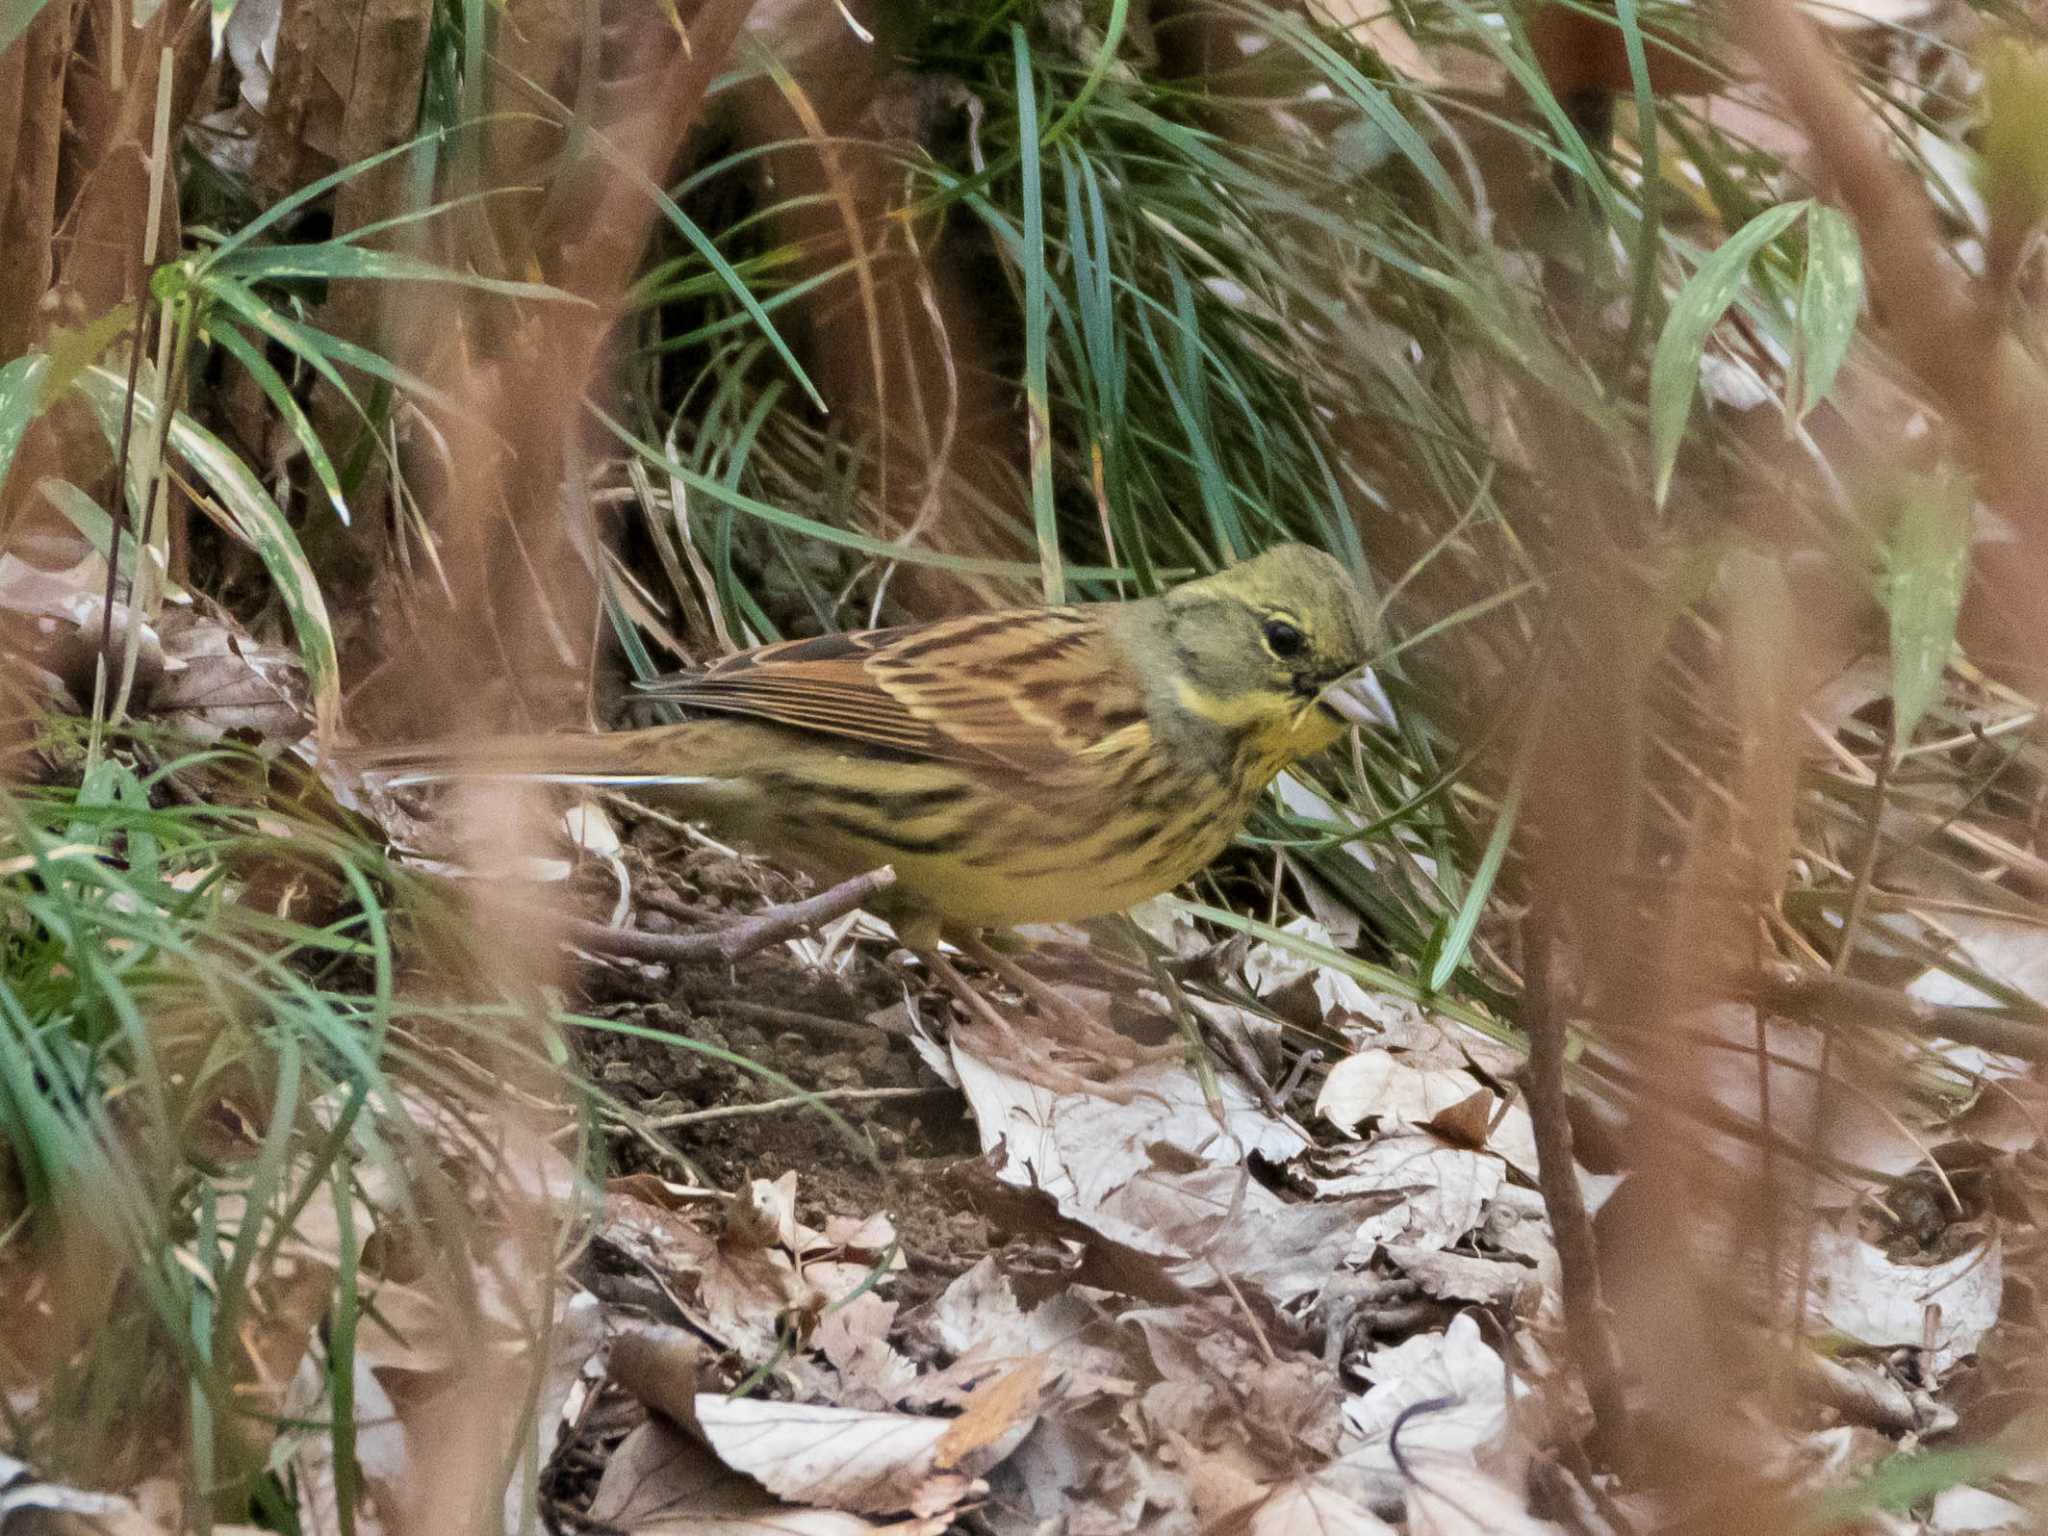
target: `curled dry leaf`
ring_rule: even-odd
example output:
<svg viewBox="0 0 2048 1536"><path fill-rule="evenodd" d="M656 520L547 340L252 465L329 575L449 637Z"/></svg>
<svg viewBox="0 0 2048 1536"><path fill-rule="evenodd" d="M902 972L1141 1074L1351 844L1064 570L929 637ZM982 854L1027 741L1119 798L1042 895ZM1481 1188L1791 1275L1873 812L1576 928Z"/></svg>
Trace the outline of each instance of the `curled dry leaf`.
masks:
<svg viewBox="0 0 2048 1536"><path fill-rule="evenodd" d="M830 1222L824 1233L808 1227L794 1217L794 1173L776 1181L757 1180L737 1201L656 1182L615 1180L605 1195L599 1236L639 1262L706 1331L752 1358L765 1358L777 1349L782 1325L792 1319L807 1330L829 1304L847 1297L866 1282L894 1241L894 1227L882 1216Z"/></svg>
<svg viewBox="0 0 2048 1536"><path fill-rule="evenodd" d="M773 1498L753 1479L727 1468L707 1446L659 1418L636 1428L616 1450L607 1465L589 1513L593 1523L637 1536L890 1536L942 1536L952 1523L950 1513L898 1522L879 1522L840 1510L796 1507Z"/></svg>
<svg viewBox="0 0 2048 1536"><path fill-rule="evenodd" d="M1529 1514L1524 1500L1512 1489L1463 1460L1427 1454L1409 1459L1415 1476L1406 1489L1408 1536L1561 1536L1562 1528Z"/></svg>
<svg viewBox="0 0 2048 1536"><path fill-rule="evenodd" d="M1952 1123L1952 1130L1959 1136L2003 1153L2025 1152L2039 1143L2048 1127L2048 1085L2029 1077L2004 1077L1985 1082L1969 1108Z"/></svg>
<svg viewBox="0 0 2048 1536"><path fill-rule="evenodd" d="M1929 1528L1942 1536L1952 1533L2037 1529L2036 1516L2022 1505L1982 1489L1966 1485L1956 1485L1934 1495Z"/></svg>
<svg viewBox="0 0 2048 1536"><path fill-rule="evenodd" d="M1352 1054L1332 1068L1316 1101L1316 1113L1349 1135L1368 1119L1378 1119L1383 1129L1419 1128L1470 1097L1478 1086L1468 1074L1451 1068L1415 1066L1386 1049L1369 1049Z"/></svg>
<svg viewBox="0 0 2048 1536"><path fill-rule="evenodd" d="M705 1438L726 1465L748 1474L781 1498L814 1506L877 1514L907 1511L919 1517L935 1516L986 1490L979 1475L1008 1455L1036 1419L1036 1391L1018 1392L1006 1376L989 1383L968 1400L968 1414L976 1414L976 1399L987 1392L994 1401L964 1433L952 1419L700 1394L695 1409Z"/></svg>
<svg viewBox="0 0 2048 1536"><path fill-rule="evenodd" d="M695 1401L703 1348L696 1336L680 1328L651 1324L630 1328L612 1342L609 1361L612 1378L641 1402L683 1428L695 1431Z"/></svg>
<svg viewBox="0 0 2048 1536"><path fill-rule="evenodd" d="M1397 1494L1407 1485L1394 1458L1396 1426L1401 1459L1413 1463L1424 1452L1458 1461L1471 1461L1500 1441L1508 1426L1508 1378L1502 1358L1484 1342L1473 1314L1463 1312L1443 1333L1424 1335L1370 1353L1365 1368L1373 1387L1346 1405L1346 1418L1361 1443L1342 1458L1349 1469L1389 1480Z"/></svg>
<svg viewBox="0 0 2048 1536"><path fill-rule="evenodd" d="M1133 1095L1122 1103L1084 1094L1058 1094L1018 1077L956 1045L953 1060L975 1116L984 1151L1001 1157L1001 1179L1012 1186L1047 1190L1064 1214L1145 1251L1160 1252L1155 1233L1105 1212L1113 1199L1140 1178L1174 1162L1185 1168L1240 1166L1253 1153L1275 1163L1284 1162L1307 1148L1307 1138L1291 1122L1265 1111L1233 1077L1219 1082L1223 1114L1220 1124L1193 1075L1175 1064L1149 1067L1127 1074L1123 1082Z"/></svg>
<svg viewBox="0 0 2048 1536"><path fill-rule="evenodd" d="M1997 1233L1953 1258L1925 1265L1898 1262L1853 1231L1831 1228L1815 1234L1813 1311L1821 1325L1872 1347L1924 1347L1931 1350L1931 1367L1938 1375L1975 1350L1984 1333L1997 1321L2003 1290L2004 1269L2002 1243Z"/></svg>
<svg viewBox="0 0 2048 1536"><path fill-rule="evenodd" d="M1370 1259L1370 1247L1382 1243L1401 1243L1423 1248L1447 1248L1484 1223L1488 1205L1505 1187L1506 1166L1495 1156L1446 1146L1433 1136L1413 1133L1382 1138L1367 1145L1342 1147L1317 1158L1305 1173L1319 1198L1370 1197L1382 1207L1360 1224L1352 1250L1355 1262Z"/></svg>
<svg viewBox="0 0 2048 1536"><path fill-rule="evenodd" d="M1395 1530L1347 1491L1320 1483L1312 1477L1295 1477L1270 1486L1257 1499L1208 1528L1216 1536L1314 1536L1395 1536Z"/></svg>
<svg viewBox="0 0 2048 1536"><path fill-rule="evenodd" d="M747 1188L735 1194L726 1204L720 1241L739 1248L795 1247L797 1230L795 1207L797 1176L793 1169L776 1180L752 1179Z"/></svg>

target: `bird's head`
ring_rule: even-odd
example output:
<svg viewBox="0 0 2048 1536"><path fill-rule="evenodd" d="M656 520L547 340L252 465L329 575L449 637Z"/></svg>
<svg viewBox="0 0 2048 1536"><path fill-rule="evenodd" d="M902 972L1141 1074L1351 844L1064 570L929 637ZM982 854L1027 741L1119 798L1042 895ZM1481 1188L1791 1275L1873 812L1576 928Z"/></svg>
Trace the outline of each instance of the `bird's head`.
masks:
<svg viewBox="0 0 2048 1536"><path fill-rule="evenodd" d="M1256 735L1279 757L1296 758L1331 744L1354 715L1333 707L1333 687L1360 675L1369 655L1371 625L1363 597L1347 569L1328 553L1300 544L1284 544L1217 573L1174 589L1163 596L1164 628L1179 706L1215 724Z"/></svg>

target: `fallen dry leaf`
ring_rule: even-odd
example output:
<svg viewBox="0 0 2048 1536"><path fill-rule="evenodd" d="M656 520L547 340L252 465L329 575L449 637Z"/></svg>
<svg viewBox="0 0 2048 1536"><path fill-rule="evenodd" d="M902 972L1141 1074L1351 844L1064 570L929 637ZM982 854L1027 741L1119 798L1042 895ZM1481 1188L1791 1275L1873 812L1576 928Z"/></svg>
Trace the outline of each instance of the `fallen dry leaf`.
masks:
<svg viewBox="0 0 2048 1536"><path fill-rule="evenodd" d="M942 1536L952 1523L950 1515L883 1523L838 1510L795 1507L771 1497L754 1480L724 1466L710 1449L659 1418L638 1427L619 1445L608 1462L590 1511L591 1522L638 1536L879 1536Z"/></svg>
<svg viewBox="0 0 2048 1536"><path fill-rule="evenodd" d="M824 1314L810 1340L811 1347L824 1357L838 1377L829 1395L829 1400L851 1407L880 1408L904 1406L920 1380L917 1366L890 1342L897 1314L897 1305L869 1291Z"/></svg>
<svg viewBox="0 0 2048 1536"><path fill-rule="evenodd" d="M1121 1083L1133 1095L1124 1103L1085 1094L1059 1094L1018 1077L956 1044L952 1057L976 1120L984 1152L1000 1156L1000 1178L1016 1187L1045 1189L1063 1212L1145 1252L1162 1252L1155 1231L1105 1212L1115 1196L1171 1158L1185 1167L1239 1166L1254 1153L1276 1164L1295 1157L1309 1142L1294 1124L1265 1110L1234 1077L1219 1080L1224 1116L1219 1124L1193 1074L1178 1065L1152 1066L1127 1074Z"/></svg>
<svg viewBox="0 0 2048 1536"><path fill-rule="evenodd" d="M1479 1086L1468 1073L1451 1068L1415 1065L1390 1050L1374 1048L1355 1053L1333 1066L1316 1101L1315 1112L1349 1135L1368 1119L1378 1120L1382 1129L1419 1128L1471 1097Z"/></svg>
<svg viewBox="0 0 2048 1536"><path fill-rule="evenodd" d="M612 1343L608 1362L612 1379L646 1406L685 1429L695 1431L695 1401L703 1354L703 1343L691 1332L666 1325L642 1324L623 1331Z"/></svg>
<svg viewBox="0 0 2048 1536"><path fill-rule="evenodd" d="M1372 1245L1388 1242L1427 1248L1450 1247L1484 1223L1488 1204L1506 1184L1506 1167L1496 1156L1446 1146L1433 1135L1410 1133L1328 1151L1309 1161L1303 1173L1319 1198L1372 1197L1382 1208L1361 1223L1353 1250L1355 1263L1370 1260Z"/></svg>
<svg viewBox="0 0 2048 1536"><path fill-rule="evenodd" d="M1426 1454L1409 1460L1415 1476L1406 1489L1408 1536L1561 1536L1562 1528L1531 1516L1523 1499L1504 1484L1463 1460Z"/></svg>
<svg viewBox="0 0 2048 1536"><path fill-rule="evenodd" d="M1938 1375L1975 1350L1984 1333L1997 1321L2003 1291L2004 1271L2002 1242L1996 1232L1972 1249L1945 1261L1923 1265L1896 1262L1852 1229L1822 1228L1814 1237L1812 1311L1821 1325L1872 1347L1931 1347L1931 1367Z"/></svg>
<svg viewBox="0 0 2048 1536"><path fill-rule="evenodd" d="M1034 1356L974 1391L939 1443L934 1464L942 1468L956 1467L994 1446L1005 1443L1014 1448L1019 1425L1028 1425L1037 1415L1047 1364L1044 1356Z"/></svg>
<svg viewBox="0 0 2048 1536"><path fill-rule="evenodd" d="M698 1421L708 1442L728 1466L747 1473L776 1495L792 1502L875 1514L905 1512L922 1517L935 1516L986 1490L978 1476L1006 1456L1030 1428L1036 1401L998 1433L965 1451L948 1439L955 1421L942 1418L700 1394L696 1406Z"/></svg>
<svg viewBox="0 0 2048 1536"><path fill-rule="evenodd" d="M1319 1483L1312 1477L1293 1477L1270 1487L1257 1501L1238 1510L1209 1529L1213 1536L1396 1536L1393 1528L1344 1490Z"/></svg>
<svg viewBox="0 0 2048 1536"><path fill-rule="evenodd" d="M711 1193L694 1200L672 1185L651 1191L661 1203L651 1203L626 1192L627 1181L615 1181L605 1194L599 1235L642 1265L698 1325L752 1359L765 1359L778 1350L785 1325L808 1331L829 1306L867 1284L881 1258L894 1244L894 1229L882 1216L831 1224L829 1232L817 1232L795 1219L793 1173L780 1181L757 1180L737 1203ZM903 1265L898 1253L891 1267Z"/></svg>
<svg viewBox="0 0 2048 1536"><path fill-rule="evenodd" d="M1535 1268L1510 1258L1485 1257L1399 1244L1387 1244L1382 1246L1386 1259L1402 1274L1415 1281L1425 1293L1436 1298L1505 1306L1520 1311L1532 1308L1540 1297L1541 1283Z"/></svg>
<svg viewBox="0 0 2048 1536"><path fill-rule="evenodd" d="M920 1378L906 1402L935 1404L962 1401L972 1388L1011 1369L1019 1360L1042 1355L1052 1363L1068 1399L1104 1392L1127 1395L1136 1390L1119 1352L1098 1342L1098 1337L1113 1337L1113 1321L1094 1303L1066 1290L1027 1311L1019 1305L1009 1282L992 1257L985 1257L957 1279L916 1318L913 1331L936 1351L955 1358L946 1370Z"/></svg>
<svg viewBox="0 0 2048 1536"><path fill-rule="evenodd" d="M1979 1488L1958 1484L1934 1495L1929 1525L1932 1531L1945 1536L1952 1533L2037 1529L2036 1516L2022 1505Z"/></svg>
<svg viewBox="0 0 2048 1536"><path fill-rule="evenodd" d="M2027 1151L2039 1143L2048 1125L2048 1085L2030 1077L2004 1077L1985 1082L1969 1107L1951 1123L1951 1130L1957 1135L1998 1151L2012 1153Z"/></svg>
<svg viewBox="0 0 2048 1536"><path fill-rule="evenodd" d="M1254 944L1242 967L1246 979L1257 996L1268 997L1304 980L1325 1016L1340 1010L1375 1019L1390 1007L1412 1011L1414 1006L1402 1000L1389 1000L1374 994L1349 975L1273 943ZM1281 931L1308 943L1335 949L1336 945L1328 928L1314 918L1299 917L1282 926Z"/></svg>
<svg viewBox="0 0 2048 1536"><path fill-rule="evenodd" d="M1462 1312L1443 1333L1424 1335L1370 1353L1364 1366L1372 1388L1347 1402L1344 1415L1360 1443L1341 1458L1349 1469L1383 1479L1398 1498L1407 1485L1395 1460L1393 1441L1397 1423L1401 1458L1412 1463L1424 1452L1469 1461L1495 1445L1508 1428L1508 1378L1502 1358L1484 1342L1474 1315Z"/></svg>

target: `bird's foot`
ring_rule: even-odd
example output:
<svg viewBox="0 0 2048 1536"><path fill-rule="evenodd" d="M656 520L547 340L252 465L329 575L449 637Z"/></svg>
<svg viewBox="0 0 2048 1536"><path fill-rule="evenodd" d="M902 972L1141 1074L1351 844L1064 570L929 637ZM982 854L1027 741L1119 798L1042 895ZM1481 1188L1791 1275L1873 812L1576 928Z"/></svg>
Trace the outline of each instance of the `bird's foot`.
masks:
<svg viewBox="0 0 2048 1536"><path fill-rule="evenodd" d="M1024 1032L937 949L918 952L934 976L965 1006L971 1019L985 1028L1003 1053L1005 1064L1030 1083L1057 1094L1079 1094L1128 1103L1148 1091L1129 1088L1117 1080L1122 1074L1153 1061L1179 1056L1178 1047L1143 1047L1092 1019L1037 978L1006 962L1028 978L1029 986L1011 982L1035 1001L1050 997L1055 1003L1024 1023ZM1000 977L1011 980L1002 966L990 966Z"/></svg>
<svg viewBox="0 0 2048 1536"><path fill-rule="evenodd" d="M979 935L967 937L961 944L963 953L1016 991L1035 1011L1033 1027L1054 1042L1124 1072L1158 1062L1176 1060L1185 1054L1179 1043L1154 1046L1140 1045Z"/></svg>

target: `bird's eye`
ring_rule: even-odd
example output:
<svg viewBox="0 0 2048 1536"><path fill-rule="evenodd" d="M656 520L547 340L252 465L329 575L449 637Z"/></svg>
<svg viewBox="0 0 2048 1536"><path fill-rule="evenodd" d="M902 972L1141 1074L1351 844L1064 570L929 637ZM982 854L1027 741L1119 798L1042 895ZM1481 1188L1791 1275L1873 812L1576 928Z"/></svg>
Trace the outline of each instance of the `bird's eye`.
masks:
<svg viewBox="0 0 2048 1536"><path fill-rule="evenodd" d="M1291 659L1300 655L1306 646L1306 639L1302 632L1292 624L1280 619L1269 619L1263 626L1262 632L1265 642L1273 655L1283 660Z"/></svg>

